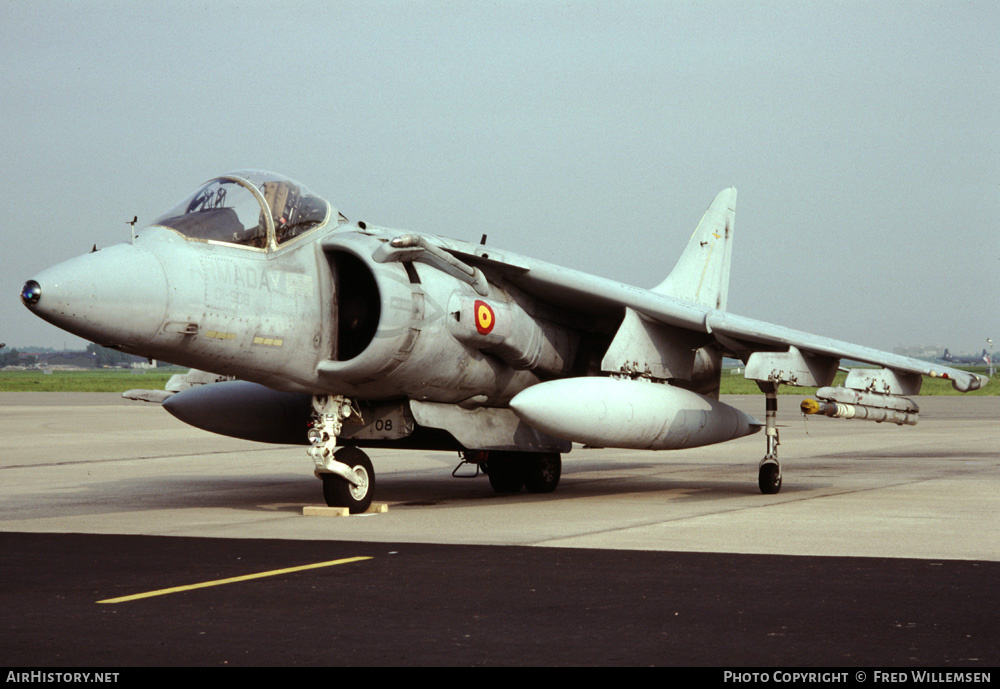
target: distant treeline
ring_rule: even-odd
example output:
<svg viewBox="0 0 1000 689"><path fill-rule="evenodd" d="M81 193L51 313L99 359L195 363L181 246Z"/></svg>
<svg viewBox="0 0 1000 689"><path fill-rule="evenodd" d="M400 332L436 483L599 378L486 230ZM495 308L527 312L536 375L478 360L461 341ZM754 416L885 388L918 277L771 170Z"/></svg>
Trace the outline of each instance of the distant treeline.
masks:
<svg viewBox="0 0 1000 689"><path fill-rule="evenodd" d="M5 348L0 351L0 367L11 365L32 365L37 363L37 357L30 355L22 355L18 349L9 349Z"/></svg>
<svg viewBox="0 0 1000 689"><path fill-rule="evenodd" d="M72 365L82 367L102 368L115 367L129 367L133 364L146 362L146 358L128 354L92 343L87 346L85 351L75 350L58 350L45 347L3 348L0 352L0 366L21 365L33 366L38 364L61 365Z"/></svg>

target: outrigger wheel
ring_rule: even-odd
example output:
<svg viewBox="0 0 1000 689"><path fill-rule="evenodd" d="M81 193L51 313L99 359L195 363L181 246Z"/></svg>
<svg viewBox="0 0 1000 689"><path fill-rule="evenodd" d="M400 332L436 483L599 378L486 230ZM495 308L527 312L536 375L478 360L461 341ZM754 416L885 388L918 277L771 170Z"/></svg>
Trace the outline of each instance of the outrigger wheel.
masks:
<svg viewBox="0 0 1000 689"><path fill-rule="evenodd" d="M765 432L766 444L766 453L759 466L758 485L762 494L776 494L780 491L782 484L782 478L778 456L779 437L777 423L777 383L758 381L758 385L765 394L766 400Z"/></svg>
<svg viewBox="0 0 1000 689"><path fill-rule="evenodd" d="M325 500L327 505L333 507L347 507L352 515L367 511L372 501L375 484L375 475L371 461L365 453L356 447L343 447L334 452L334 459L350 467L355 483L333 473L325 473L321 475Z"/></svg>
<svg viewBox="0 0 1000 689"><path fill-rule="evenodd" d="M776 494L781 490L782 479L779 466L777 462L765 462L760 465L758 482L761 493L766 494Z"/></svg>

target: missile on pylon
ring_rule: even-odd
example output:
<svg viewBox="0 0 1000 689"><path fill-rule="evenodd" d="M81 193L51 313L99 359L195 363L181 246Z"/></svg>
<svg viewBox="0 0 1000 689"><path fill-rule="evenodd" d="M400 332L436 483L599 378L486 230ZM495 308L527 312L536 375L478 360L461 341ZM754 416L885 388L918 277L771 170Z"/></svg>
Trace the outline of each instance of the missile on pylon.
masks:
<svg viewBox="0 0 1000 689"><path fill-rule="evenodd" d="M758 432L763 425L757 419L733 407L690 391L664 383L610 378L587 377L554 380L537 384L522 391L510 401L510 407L521 420L539 430L560 438L599 447L664 450L697 447L726 441Z"/></svg>
<svg viewBox="0 0 1000 689"><path fill-rule="evenodd" d="M917 425L919 408L912 400L898 395L889 395L838 387L823 387L816 391L817 399L804 399L800 406L802 412L809 415L820 414L834 418L863 419L879 423L888 421L900 425Z"/></svg>

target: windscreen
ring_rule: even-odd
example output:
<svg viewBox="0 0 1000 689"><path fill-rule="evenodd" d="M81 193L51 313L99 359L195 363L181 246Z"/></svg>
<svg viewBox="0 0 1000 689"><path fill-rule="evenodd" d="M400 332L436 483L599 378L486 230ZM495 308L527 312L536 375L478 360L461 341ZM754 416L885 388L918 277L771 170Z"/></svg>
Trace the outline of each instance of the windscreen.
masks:
<svg viewBox="0 0 1000 689"><path fill-rule="evenodd" d="M238 182L220 177L208 183L152 223L173 229L185 236L193 239L212 240L260 248L267 246L267 229L262 212L262 204L251 191Z"/></svg>
<svg viewBox="0 0 1000 689"><path fill-rule="evenodd" d="M170 228L190 239L228 243L260 249L283 244L325 224L331 212L330 205L300 184L282 176L262 171L248 170L234 173L210 181L158 219L153 224Z"/></svg>

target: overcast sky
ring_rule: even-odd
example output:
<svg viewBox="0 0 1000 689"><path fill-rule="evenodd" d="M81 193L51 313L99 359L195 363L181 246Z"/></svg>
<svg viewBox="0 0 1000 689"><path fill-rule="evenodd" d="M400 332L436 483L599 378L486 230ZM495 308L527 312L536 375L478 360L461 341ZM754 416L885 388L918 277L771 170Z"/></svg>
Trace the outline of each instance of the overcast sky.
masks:
<svg viewBox="0 0 1000 689"><path fill-rule="evenodd" d="M0 0L0 124L5 200L0 275L0 341L10 345L81 346L85 343L32 316L17 299L22 283L49 265L129 238L127 219L149 222L211 176L247 166L278 171L304 183L354 220L478 241L487 232L489 244L644 287L654 286L667 274L715 193L731 185L739 192L729 309L736 313L884 349L923 344L977 352L1000 335L1000 237L996 231L1000 194L1000 2L965 2L525 2L230 1L81 2Z"/></svg>

